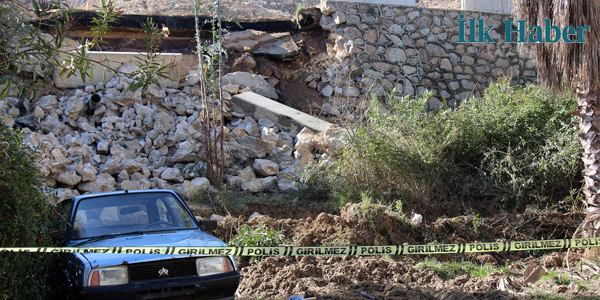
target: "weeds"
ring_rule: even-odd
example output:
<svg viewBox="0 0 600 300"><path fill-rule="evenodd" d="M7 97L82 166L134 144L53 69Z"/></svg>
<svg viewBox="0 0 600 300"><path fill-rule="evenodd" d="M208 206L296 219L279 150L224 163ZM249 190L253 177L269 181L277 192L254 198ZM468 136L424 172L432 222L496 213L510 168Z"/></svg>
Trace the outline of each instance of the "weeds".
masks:
<svg viewBox="0 0 600 300"><path fill-rule="evenodd" d="M415 265L415 269L432 269L437 273L439 277L445 280L454 278L468 273L472 277L477 277L479 278L484 277L494 272L498 272L503 273L509 266L498 267L485 264L479 264L469 260L460 262L441 262L433 258L428 257Z"/></svg>
<svg viewBox="0 0 600 300"><path fill-rule="evenodd" d="M577 197L572 191L578 191L581 184L579 144L569 111L573 108L572 93L554 93L535 86L511 87L508 79L490 84L483 99L470 99L457 108L427 112L425 108L431 93L424 93L418 97L397 97L393 92L385 99L371 98L365 122L348 124L347 129L349 135L347 147L339 158L335 175L351 199L358 201L362 192L369 191L374 198L390 203L399 199L414 203L444 199L459 201L489 201L500 209L511 209L522 208L529 204L548 205L561 199Z"/></svg>
<svg viewBox="0 0 600 300"><path fill-rule="evenodd" d="M247 225L243 225L238 228L236 235L232 237L228 244L229 246L234 247L277 247L288 242L282 232L274 229L270 229L263 225L253 228ZM264 256L252 256L249 261L256 262L261 260Z"/></svg>

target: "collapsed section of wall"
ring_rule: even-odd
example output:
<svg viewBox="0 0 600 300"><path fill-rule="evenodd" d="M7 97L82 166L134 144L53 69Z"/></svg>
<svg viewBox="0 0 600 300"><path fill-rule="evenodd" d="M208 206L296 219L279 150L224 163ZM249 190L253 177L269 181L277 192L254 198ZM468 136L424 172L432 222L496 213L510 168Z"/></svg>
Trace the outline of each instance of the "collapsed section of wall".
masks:
<svg viewBox="0 0 600 300"><path fill-rule="evenodd" d="M430 102L431 108L438 108L445 99L450 106L471 96L480 96L490 81L506 76L512 77L516 83L523 84L536 81L537 73L534 60L519 55L516 43L505 43L505 20L512 20L511 15L481 12L429 9L417 7L339 2L326 2L322 7L321 27L330 31L330 39L333 44L332 51L328 55L344 62L338 70L332 70L329 83L334 88L320 89L322 95L331 98L337 95L343 97L358 97L357 93L345 93L350 85L363 96L373 93L383 95L396 88L397 92L404 95L417 95L426 89L432 91L435 95ZM494 42L478 43L459 43L459 20L483 19L484 29L493 26L488 32ZM468 22L465 31L465 39L469 41L470 33ZM479 26L475 26L475 32L479 33ZM482 21L475 21L477 25Z"/></svg>

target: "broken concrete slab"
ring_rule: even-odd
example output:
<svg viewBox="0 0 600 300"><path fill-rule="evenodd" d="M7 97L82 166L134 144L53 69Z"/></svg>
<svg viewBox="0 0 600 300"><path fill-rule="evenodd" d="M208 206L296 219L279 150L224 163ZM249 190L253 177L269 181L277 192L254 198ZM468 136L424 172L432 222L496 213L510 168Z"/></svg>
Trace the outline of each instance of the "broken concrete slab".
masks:
<svg viewBox="0 0 600 300"><path fill-rule="evenodd" d="M231 105L232 111L254 117L256 119L268 119L274 122L277 126L286 130L291 130L294 126L299 130L306 127L314 131L321 132L326 130L330 123L322 120L265 97L252 92L245 92L232 97Z"/></svg>
<svg viewBox="0 0 600 300"><path fill-rule="evenodd" d="M84 83L77 73L67 78L66 74L59 75L59 70L55 68L54 78L56 88L75 88L87 85L95 85L104 81L108 81L116 75L110 70L107 67L117 70L124 64L129 64L136 61L136 58L143 58L147 54L140 52L111 52L89 51L89 60L100 62L106 66L103 66L95 62L92 67L92 78L87 78ZM159 63L163 66L168 64L170 67L169 79L159 79L158 81L162 88L179 88L180 68L182 57L182 53L159 53L155 61ZM65 58L67 62L70 58Z"/></svg>

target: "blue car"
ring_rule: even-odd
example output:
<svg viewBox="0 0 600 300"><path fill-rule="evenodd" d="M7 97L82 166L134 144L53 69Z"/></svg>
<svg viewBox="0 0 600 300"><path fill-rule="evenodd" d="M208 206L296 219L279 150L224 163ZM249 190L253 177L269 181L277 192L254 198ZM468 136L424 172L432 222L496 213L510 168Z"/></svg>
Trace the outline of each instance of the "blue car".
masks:
<svg viewBox="0 0 600 300"><path fill-rule="evenodd" d="M59 266L69 287L69 297L81 299L233 299L240 280L233 256L210 256L147 254L60 253ZM61 235L65 247L194 247L199 246L216 247L227 246L223 241L205 232L216 229L216 221L196 219L182 200L175 192L168 190L135 190L83 195L62 201L59 205L63 210L68 221Z"/></svg>

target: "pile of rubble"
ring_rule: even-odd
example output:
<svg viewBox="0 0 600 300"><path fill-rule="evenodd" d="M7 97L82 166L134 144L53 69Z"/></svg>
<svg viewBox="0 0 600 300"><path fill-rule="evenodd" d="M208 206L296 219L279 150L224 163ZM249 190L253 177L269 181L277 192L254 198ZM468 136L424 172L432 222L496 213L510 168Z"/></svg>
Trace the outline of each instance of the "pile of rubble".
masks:
<svg viewBox="0 0 600 300"><path fill-rule="evenodd" d="M146 189L159 188L172 189L189 196L210 188L210 182L203 176L205 172L204 133L201 117L202 108L198 86L184 86L179 89L164 89L152 84L144 96L141 91L131 92L126 90L132 80L120 75L106 83L74 90L60 90L61 95L47 95L34 100L7 98L0 103L0 113L6 125L22 127L29 145L40 147L39 168L48 179L48 185L55 190L60 200L73 195L127 189ZM225 174L227 187L254 193L269 191L291 192L297 190L296 182L306 165L315 162L315 153L321 153L321 160L334 161L339 148L331 145L341 145L342 129L333 124L324 132L316 134L305 127L298 132L281 130L272 120L264 119L256 120L249 116L231 112L227 106L224 115L229 122L223 130L225 141ZM262 77L241 72L229 74L228 85L224 86L228 98L238 93L252 91L265 95L264 89L272 88ZM252 79L254 83L239 81L239 77ZM91 95L100 100L97 104L90 100ZM216 101L211 100L210 105L216 105Z"/></svg>

